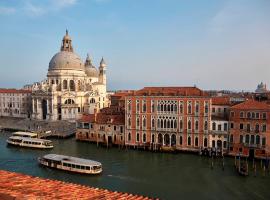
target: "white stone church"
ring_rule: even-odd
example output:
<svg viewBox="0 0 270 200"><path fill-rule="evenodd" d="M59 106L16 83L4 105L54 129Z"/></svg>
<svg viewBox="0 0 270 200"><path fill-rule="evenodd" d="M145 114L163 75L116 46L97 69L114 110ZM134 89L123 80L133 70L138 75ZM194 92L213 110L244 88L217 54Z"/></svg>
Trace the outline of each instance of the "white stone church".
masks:
<svg viewBox="0 0 270 200"><path fill-rule="evenodd" d="M83 113L93 113L104 107L107 107L109 103L106 87L106 65L104 59L101 59L99 69L97 69L93 64L88 54L84 64L81 59L73 50L72 41L66 30L66 34L63 38L61 47L61 51L55 54L50 61L47 75L47 79L39 83L35 83L32 87L33 92L32 97L32 103L33 109L32 118L40 120L49 120L53 121L60 120L65 120L74 121Z"/></svg>

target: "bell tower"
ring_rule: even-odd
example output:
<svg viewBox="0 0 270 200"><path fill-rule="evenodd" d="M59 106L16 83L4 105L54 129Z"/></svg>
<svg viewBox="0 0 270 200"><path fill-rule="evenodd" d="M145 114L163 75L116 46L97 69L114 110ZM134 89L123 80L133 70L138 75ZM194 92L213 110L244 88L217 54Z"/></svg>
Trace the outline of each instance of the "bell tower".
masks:
<svg viewBox="0 0 270 200"><path fill-rule="evenodd" d="M68 34L68 30L66 30L66 34L63 38L61 47L61 51L64 51L73 52L72 42L71 38Z"/></svg>
<svg viewBox="0 0 270 200"><path fill-rule="evenodd" d="M99 71L99 82L104 84L105 86L106 84L106 68L107 66L103 58L103 56L100 62Z"/></svg>

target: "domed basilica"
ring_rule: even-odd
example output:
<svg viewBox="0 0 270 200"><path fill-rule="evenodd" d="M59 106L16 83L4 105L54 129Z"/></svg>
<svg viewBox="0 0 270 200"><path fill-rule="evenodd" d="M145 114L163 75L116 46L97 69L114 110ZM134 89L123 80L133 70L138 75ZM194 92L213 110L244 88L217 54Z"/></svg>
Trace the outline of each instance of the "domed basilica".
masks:
<svg viewBox="0 0 270 200"><path fill-rule="evenodd" d="M94 113L94 111L108 106L109 103L106 88L106 64L103 58L101 59L99 69L97 69L93 64L88 54L86 60L84 63L78 55L74 53L71 38L66 30L66 34L63 38L61 46L61 51L55 54L50 61L47 75L47 79L39 83L35 83L32 87L33 92L32 97L33 113L31 118L42 120L67 120L74 121L84 113Z"/></svg>

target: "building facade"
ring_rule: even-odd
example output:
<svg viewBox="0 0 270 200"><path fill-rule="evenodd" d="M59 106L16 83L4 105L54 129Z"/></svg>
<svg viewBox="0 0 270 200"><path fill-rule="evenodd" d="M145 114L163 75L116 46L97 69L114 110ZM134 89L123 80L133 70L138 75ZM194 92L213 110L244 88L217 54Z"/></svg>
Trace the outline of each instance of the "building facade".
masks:
<svg viewBox="0 0 270 200"><path fill-rule="evenodd" d="M270 131L269 127L270 123L270 109L269 105L264 102L259 102L251 99L244 102L231 107L230 112L230 125L229 154L234 156L237 155L245 156L247 157L264 158L270 155L270 140Z"/></svg>
<svg viewBox="0 0 270 200"><path fill-rule="evenodd" d="M109 103L106 88L107 83L106 78L106 71L107 67L103 58L102 58L98 70L93 64L88 54L85 63L83 63L80 57L74 52L71 38L66 31L66 34L63 38L60 52L54 55L50 61L46 80L39 83L35 83L31 87L33 91L32 96L32 109L33 111L32 118L40 120L67 120L74 121L84 113L94 113L94 110L98 110L104 107L107 107Z"/></svg>
<svg viewBox="0 0 270 200"><path fill-rule="evenodd" d="M0 116L18 117L25 118L29 118L31 114L32 106L31 95L31 91L29 90L6 89L5 89L0 89Z"/></svg>
<svg viewBox="0 0 270 200"><path fill-rule="evenodd" d="M200 148L209 147L209 137L211 117L211 98L201 90L195 87L147 87L133 93L132 95L126 96L125 115L126 120L125 133L125 145L133 147L141 147L153 149L183 150L194 151L199 151Z"/></svg>

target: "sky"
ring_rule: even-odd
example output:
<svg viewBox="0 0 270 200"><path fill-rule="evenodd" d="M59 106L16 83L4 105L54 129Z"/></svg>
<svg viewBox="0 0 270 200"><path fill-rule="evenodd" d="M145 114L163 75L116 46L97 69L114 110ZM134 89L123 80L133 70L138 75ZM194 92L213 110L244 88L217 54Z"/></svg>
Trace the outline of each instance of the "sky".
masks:
<svg viewBox="0 0 270 200"><path fill-rule="evenodd" d="M26 84L40 81L46 78L49 62L53 55L60 50L61 41L67 28L72 39L74 50L84 61L88 52L92 58L94 64L97 68L103 55L108 67L107 74L108 90L125 89L139 89L145 86L196 86L202 89L255 90L258 84L262 81L270 87L270 0L264 0L0 0L0 88L19 88Z"/></svg>

